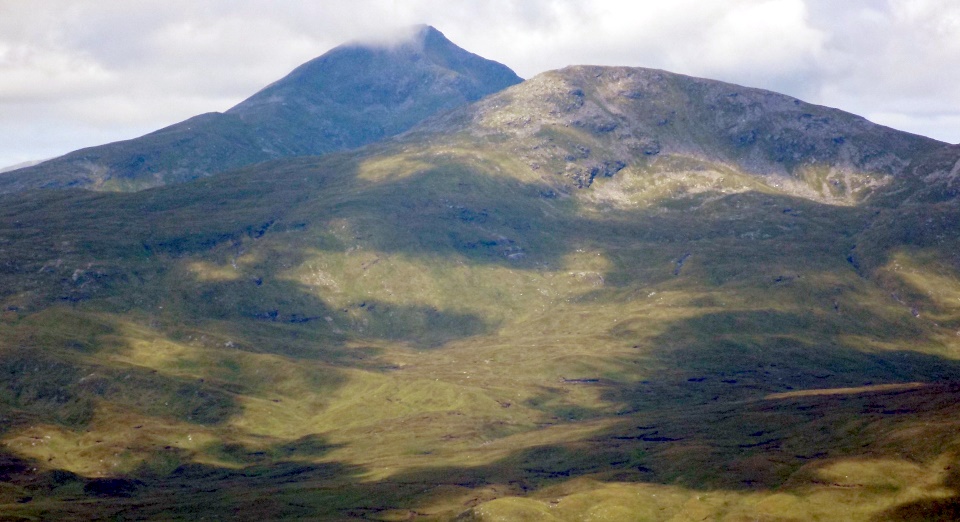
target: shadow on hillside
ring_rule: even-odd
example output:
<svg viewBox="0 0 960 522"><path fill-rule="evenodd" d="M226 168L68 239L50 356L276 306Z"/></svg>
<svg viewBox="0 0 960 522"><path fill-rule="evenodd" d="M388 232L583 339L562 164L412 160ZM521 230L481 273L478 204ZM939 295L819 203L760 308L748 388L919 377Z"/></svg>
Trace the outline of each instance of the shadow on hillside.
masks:
<svg viewBox="0 0 960 522"><path fill-rule="evenodd" d="M619 405L618 414L604 414L614 424L586 438L561 444L527 445L492 463L476 466L406 468L383 480L361 480L367 469L343 462L317 463L331 447L316 435L259 449L230 444L208 449L222 461L235 463L236 469L192 462L160 476L145 470L128 475L93 479L80 477L7 454L11 474L13 513L31 514L38 508L51 517L83 518L89 515L142 518L187 519L228 515L236 519L448 517L503 495L529 496L579 477L608 482L674 486L690 492L784 492L804 495L812 490L851 491L868 499L909 487L916 478L912 470L876 478L873 462L901 462L905 467L926 466L947 454L953 467L960 464L951 453L960 405L960 363L933 355L904 351L866 352L849 345L796 341L790 334L819 326L832 335L845 325L792 313L750 310L711 313L675 322L652 343L669 366L644 382L582 379L563 383L565 387L596 387L606 403ZM948 519L960 503L956 472L950 471L940 486L955 492L953 497L912 501L879 514L877 520ZM862 476L839 476L833 469L839 465L850 466ZM912 332L905 330L902 337L886 336L884 342L907 343ZM49 497L40 508L31 506L33 498Z"/></svg>
<svg viewBox="0 0 960 522"><path fill-rule="evenodd" d="M347 339L403 340L420 347L491 332L498 327L480 316L371 299L337 309L306 286L280 279L281 271L302 262L311 247L341 251L356 246L423 259L446 257L526 271L562 267L564 256L581 247L594 248L615 261L603 276L612 289L693 279L708 289L745 279L760 278L772 285L801 272L823 269L858 269L847 257L851 242L866 222L860 209L829 207L789 197L749 193L675 210L611 211L602 217L582 217L551 186L493 178L461 166L446 165L393 182L367 185L356 179L356 165L339 159L299 163L267 181L255 170L204 179L194 184L116 196L70 193L43 196L47 206L23 203L4 217L11 239L27 246L23 256L5 259L5 297L51 284L64 301L92 310L141 311L152 318L156 301L138 305L134 296L159 292L180 261L209 256L226 264L225 255L281 234L293 247L282 260L263 264L261 273L247 281L212 281L175 273L182 290L171 305L176 311L158 316L162 332L176 340L208 329L233 343L233 349L320 360L333 365L328 384L338 386L338 369L377 368L345 345ZM107 478L125 481L91 486L95 480L66 474L5 453L11 483L22 489L11 502L33 509L25 497L51 495L62 502L37 508L48 515L198 518L203 515L258 519L328 516L373 517L397 509L416 517L419 508L448 496L457 500L452 514L504 493L523 495L575 478L679 485L692 490L788 490L797 480L801 486L819 479L818 465L862 457L902 458L905 449L921 462L931 457L919 443L887 444L884 437L907 427L927 430L938 441L950 435L935 431L960 392L945 384L917 389L837 391L840 388L923 382L960 381L960 366L949 359L909 351L870 351L846 344L839 336L856 332L886 343L911 345L924 340L924 330L904 324L895 333L866 331L861 315L823 315L823 311L713 310L669 325L651 344L661 364L657 377L642 381L566 382L563 386L599 386L604 402L622 406L614 427L583 441L518 449L509 457L487 466L408 470L379 481L360 482L364 470L350 464L295 462L275 447L265 457L239 447L215 449L238 470L194 463L158 479L147 474ZM113 370L95 368L103 378L86 379L90 367L24 352L6 359L2 368L9 402L44 420L82 427L92 414L94 397L143 411L201 423L220 424L239 409L236 391L214 381L210 384L131 370L127 385ZM956 508L955 499L920 501L887 512L906 521ZM318 243L306 231L327 230L335 220L354 220L358 232L347 241ZM620 261L646 249L666 249L664 265L638 266ZM77 268L92 259L112 269L84 279ZM874 264L882 265L890 250L878 238L870 252ZM769 394L824 388L817 394L766 398ZM632 334L629 323L610 333L626 340ZM319 448L303 460L323 456L323 442L305 441ZM170 396L179 410L157 406ZM944 485L957 493L954 472Z"/></svg>
<svg viewBox="0 0 960 522"><path fill-rule="evenodd" d="M79 362L67 354L47 351L41 347L28 347L0 351L0 378L4 384L0 392L0 400L7 405L36 416L40 420L79 430L87 426L93 418L99 403L105 401L125 409L159 417L172 417L188 423L207 425L221 424L240 411L240 406L229 387L190 378L159 374L146 368L132 366L120 368Z"/></svg>
<svg viewBox="0 0 960 522"><path fill-rule="evenodd" d="M581 215L573 201L548 182L525 182L489 173L462 160L437 158L428 168L400 179L372 182L358 178L358 160L336 155L319 160L290 161L202 179L193 183L130 194L92 194L79 191L38 192L35 199L6 197L5 230L25 244L43 236L49 240L32 242L40 251L19 260L41 263L59 254L49 239L74 239L74 248L102 258L112 256L128 261L160 255L175 259L206 253L226 245L235 249L264 237L281 235L292 244L308 248L342 250L360 244L377 251L421 257L452 256L474 264L495 264L518 269L534 269L558 265L566 254L580 247L617 251L626 240L684 251L681 243L714 240L738 240L747 247L757 238L793 240L836 239L857 231L865 213L858 208L821 205L799 198L750 192L728 195L707 204L702 197L691 197L676 204L635 210L611 209L601 214ZM355 238L345 241L320 241L304 232L331 228L336 220L348 220L357 226Z"/></svg>
<svg viewBox="0 0 960 522"><path fill-rule="evenodd" d="M316 291L296 282L286 281L268 272L248 281L218 281L182 280L175 297L169 300L163 314L158 314L159 320L170 322L168 330L191 330L200 332L211 328L232 339L231 347L258 353L272 353L289 357L324 360L335 363L346 363L357 350L342 351L346 339L399 340L424 348L436 347L449 340L491 332L496 326L473 314L443 310L429 306L392 303L373 298L358 299L342 307L333 307L316 295Z"/></svg>
<svg viewBox="0 0 960 522"><path fill-rule="evenodd" d="M130 474L95 478L83 477L3 451L0 458L7 488L2 492L9 516L42 514L54 518L124 517L163 519L194 519L229 515L232 519L341 518L374 519L395 517L453 516L483 502L507 495L529 496L579 477L605 482L668 485L688 491L803 492L813 488L862 490L866 495L906 486L901 481L914 479L909 473L878 485L869 474L839 482L830 466L849 462L869 472L870 461L890 460L924 464L949 451L957 428L951 422L960 412L960 363L913 352L866 353L841 346L825 347L785 340L773 328L741 331L736 326L767 319L804 328L805 322L778 315L751 311L740 314L723 313L677 321L659 339L672 368L645 382L575 381L563 385L600 387L604 401L622 406L613 426L580 441L522 447L494 463L476 466L406 469L379 481L360 480L366 469L343 462L316 463L333 447L316 435L256 449L234 444L207 449L221 461L235 463L236 469L189 462L160 475L148 467ZM954 497L909 502L878 515L878 520L948 520L959 504ZM722 343L694 337L706 329L726 338ZM951 471L941 486L959 493L955 473ZM913 385L911 381L937 381L941 384ZM61 388L54 379L51 390Z"/></svg>
<svg viewBox="0 0 960 522"><path fill-rule="evenodd" d="M670 382L650 382L664 386L656 393L639 393L669 402L681 399L669 393L668 389L686 390L684 396L706 399L718 395L723 398L747 398L758 394L807 389L833 388L916 381L932 382L960 380L960 363L918 351L878 349L874 346L916 346L931 342L926 331L905 313L886 318L866 304L852 305L843 313L805 308L783 300L781 310L757 309L737 309L707 312L673 323L659 335L644 343L653 347L649 354L664 367L659 369L676 378ZM625 339L643 339L645 321L622 321L611 333ZM625 397L607 396L611 402L623 402ZM704 390L693 394L689 389Z"/></svg>
<svg viewBox="0 0 960 522"><path fill-rule="evenodd" d="M953 492L950 496L932 499L925 499L906 503L885 511L877 515L874 520L878 522L947 522L960 520L960 476L956 470L960 464L960 460L953 462L954 467L942 485Z"/></svg>
<svg viewBox="0 0 960 522"><path fill-rule="evenodd" d="M2 468L9 516L41 513L48 517L73 518L99 517L153 519L193 519L228 516L236 520L291 519L411 519L430 516L448 519L485 501L505 496L530 496L580 477L606 482L672 485L683 491L770 492L805 494L818 487L827 492L850 491L869 502L872 494L882 497L908 485L913 475L882 477L880 484L868 468L872 461L926 462L946 449L938 445L952 440L955 427L942 424L944 412L956 415L960 386L931 385L917 388L792 396L702 408L657 411L625 418L618 427L581 441L523 448L494 463L478 466L407 469L380 480L363 480L364 469L338 462L318 463L280 459L259 464L250 462L264 457L239 447L230 449L244 467L234 469L202 464L185 464L164 475L145 473L91 479L56 470L32 471L39 464L5 454ZM957 507L956 496L910 502L876 515L877 520L949 520ZM855 465L864 475L838 479L832 465ZM322 439L303 442L317 451L287 454L314 457L324 454ZM958 492L955 472L951 472L941 486ZM913 436L898 446L889 442L906 433ZM268 450L276 457L286 449Z"/></svg>
<svg viewBox="0 0 960 522"><path fill-rule="evenodd" d="M0 504L4 505L4 520L31 520L38 516L44 519L132 519L195 520L204 518L246 520L285 518L310 518L318 511L299 502L300 494L312 486L335 487L351 484L360 469L335 463L307 464L286 459L296 457L317 458L335 447L314 436L252 452L241 447L223 447L223 455L232 456L242 467L228 468L192 463L183 464L168 472L159 473L147 465L130 474L87 478L0 450L0 479L7 485L0 493ZM186 460L182 450L168 448L159 452L168 454L163 459ZM250 464L270 458L269 463Z"/></svg>

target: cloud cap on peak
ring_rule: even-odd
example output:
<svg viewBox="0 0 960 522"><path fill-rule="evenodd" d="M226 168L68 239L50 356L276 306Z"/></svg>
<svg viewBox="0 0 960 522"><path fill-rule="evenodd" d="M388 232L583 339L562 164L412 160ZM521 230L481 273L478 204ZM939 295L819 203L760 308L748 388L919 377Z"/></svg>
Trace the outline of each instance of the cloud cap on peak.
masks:
<svg viewBox="0 0 960 522"><path fill-rule="evenodd" d="M452 44L444 34L431 25L425 24L410 25L387 28L378 31L350 41L341 47L393 48L403 46L411 46L423 48L425 46L440 43Z"/></svg>
<svg viewBox="0 0 960 522"><path fill-rule="evenodd" d="M4 175L0 181L0 193L43 187L81 186L109 190L137 190L151 186L181 182L254 163L278 158L321 154L358 147L403 132L432 115L461 106L522 81L510 68L459 48L431 26L408 26L403 39L397 39L392 47L345 44L305 63L224 113L208 112L135 139L79 150L43 164Z"/></svg>

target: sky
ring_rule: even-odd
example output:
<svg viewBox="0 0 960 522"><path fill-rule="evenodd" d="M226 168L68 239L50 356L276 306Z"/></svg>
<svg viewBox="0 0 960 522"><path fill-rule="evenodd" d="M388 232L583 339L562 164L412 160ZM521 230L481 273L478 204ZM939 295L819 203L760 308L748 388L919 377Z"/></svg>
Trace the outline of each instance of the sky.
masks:
<svg viewBox="0 0 960 522"><path fill-rule="evenodd" d="M865 116L872 121L952 143L960 143L960 0L397 0L0 0L0 167L57 156L79 148L132 138L205 112L224 111L301 64L344 42L375 38L413 24L429 23L466 50L506 64L524 78L573 64L650 67L772 90Z"/></svg>

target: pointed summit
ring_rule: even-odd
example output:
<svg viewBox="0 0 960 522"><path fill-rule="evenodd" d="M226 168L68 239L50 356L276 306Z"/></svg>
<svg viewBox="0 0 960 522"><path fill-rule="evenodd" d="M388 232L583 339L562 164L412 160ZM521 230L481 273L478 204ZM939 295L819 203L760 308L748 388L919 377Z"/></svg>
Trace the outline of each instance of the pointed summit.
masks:
<svg viewBox="0 0 960 522"><path fill-rule="evenodd" d="M406 34L374 42L344 44L301 66L224 113L203 114L139 138L80 150L0 178L0 194L34 188L80 187L107 190L132 190L184 181L272 159L325 153L358 147L402 132L433 114L458 107L522 81L512 70L502 64L482 58L455 45L436 29L427 25L411 27Z"/></svg>
<svg viewBox="0 0 960 522"><path fill-rule="evenodd" d="M355 147L404 131L432 114L478 100L484 96L523 81L506 66L470 53L452 43L440 32L429 26L418 26L405 37L372 43L351 43L340 46L296 69L287 76L265 88L226 112L256 126L261 134L286 134L286 129L276 127L276 123L296 122L297 128L311 131L312 136L302 136L303 142L292 151L295 155L316 153Z"/></svg>
<svg viewBox="0 0 960 522"><path fill-rule="evenodd" d="M421 50L428 46L445 46L458 47L448 40L443 33L432 26L425 24L417 24L400 28L394 31L372 35L346 43L340 47L374 47L387 48L404 46Z"/></svg>

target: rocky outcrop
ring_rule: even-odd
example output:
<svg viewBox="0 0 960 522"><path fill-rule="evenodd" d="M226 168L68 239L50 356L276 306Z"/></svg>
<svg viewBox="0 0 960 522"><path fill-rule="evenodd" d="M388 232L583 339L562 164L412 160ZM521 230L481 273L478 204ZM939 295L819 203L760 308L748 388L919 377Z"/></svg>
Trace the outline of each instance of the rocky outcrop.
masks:
<svg viewBox="0 0 960 522"><path fill-rule="evenodd" d="M778 93L651 69L618 67L577 66L548 72L456 112L425 123L422 129L447 134L464 134L502 144L532 168L561 176L580 189L591 185L596 177L611 176L628 166L652 172L676 169L676 157L697 169L727 169L750 176L776 190L811 199L843 203L861 201L927 162L926 158L944 154L956 160L945 143L874 124L861 117L832 108L815 105ZM949 173L950 167L929 167L921 171Z"/></svg>

